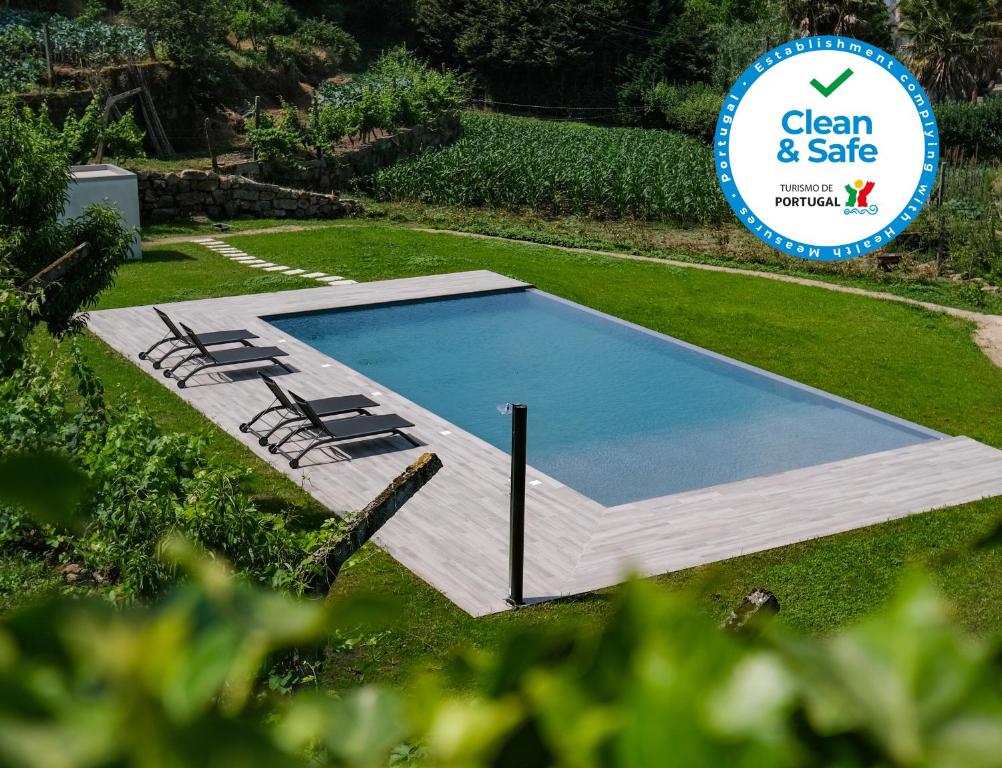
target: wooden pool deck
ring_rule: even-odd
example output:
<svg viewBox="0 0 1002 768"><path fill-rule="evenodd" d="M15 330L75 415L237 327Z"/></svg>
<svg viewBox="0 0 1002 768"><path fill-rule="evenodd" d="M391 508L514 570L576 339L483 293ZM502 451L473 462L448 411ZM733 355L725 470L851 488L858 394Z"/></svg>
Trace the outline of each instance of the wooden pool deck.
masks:
<svg viewBox="0 0 1002 768"><path fill-rule="evenodd" d="M184 390L136 356L165 330L148 306L92 312L88 325L99 337L336 513L362 507L424 450L437 453L445 466L378 534L375 543L470 614L478 616L506 610L509 455L299 341L288 337L261 318L274 315L527 287L523 283L486 271L310 288L291 291L157 305L198 331L245 327L260 336L257 344L286 348L294 374L271 368L278 382L308 398L363 393L380 403L377 413L396 412L417 425L408 432L424 445L416 449L400 438L366 440L344 447L350 461L316 450L298 470L290 469L287 459L258 445L256 434L241 434L236 427L272 400L253 369L197 375ZM528 472L525 591L528 600L541 600L588 591L618 583L628 574L651 575L708 563L996 495L1002 495L1002 452L965 437L948 437L900 449L608 508L530 467Z"/></svg>

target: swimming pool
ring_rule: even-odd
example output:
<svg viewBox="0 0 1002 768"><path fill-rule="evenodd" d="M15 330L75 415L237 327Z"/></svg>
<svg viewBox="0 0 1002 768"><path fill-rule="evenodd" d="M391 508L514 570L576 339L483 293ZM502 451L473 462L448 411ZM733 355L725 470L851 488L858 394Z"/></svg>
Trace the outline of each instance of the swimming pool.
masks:
<svg viewBox="0 0 1002 768"><path fill-rule="evenodd" d="M342 309L265 318L278 328L504 451L510 448L510 421L495 410L500 402L526 402L529 407L528 460L535 468L602 504L611 506L912 445L943 437L938 433L533 289Z"/></svg>

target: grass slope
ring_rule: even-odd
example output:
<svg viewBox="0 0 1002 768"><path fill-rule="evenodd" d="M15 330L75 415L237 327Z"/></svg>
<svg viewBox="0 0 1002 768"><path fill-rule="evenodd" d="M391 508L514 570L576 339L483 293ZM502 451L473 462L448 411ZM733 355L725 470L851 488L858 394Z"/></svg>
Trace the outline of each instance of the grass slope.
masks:
<svg viewBox="0 0 1002 768"><path fill-rule="evenodd" d="M1002 447L1002 372L992 366L971 341L969 324L909 307L752 278L560 252L540 247L416 232L379 224L348 223L320 230L229 238L234 244L261 258L365 280L487 268L531 282L543 289L946 432L964 434ZM657 578L665 587L688 590L708 614L721 617L742 594L759 585L776 591L783 605L782 620L811 632L824 632L858 618L886 598L907 563L926 564L956 603L959 621L973 630L987 632L1002 627L1002 553L969 547L1002 516L1002 502L988 500ZM511 614L472 620L378 549L368 546L339 579L338 591L372 590L401 597L403 607L392 630L375 645L360 648L329 672L325 683L335 686L379 679L401 683L415 666L438 668L459 646L491 646L513 625L588 621L605 611L609 593L588 595ZM151 248L146 262L126 265L102 307L303 286L302 281L262 276L187 243ZM205 433L220 459L252 468L248 489L265 505L323 514L305 493L96 339L87 339L85 345L108 386L144 401L168 428Z"/></svg>

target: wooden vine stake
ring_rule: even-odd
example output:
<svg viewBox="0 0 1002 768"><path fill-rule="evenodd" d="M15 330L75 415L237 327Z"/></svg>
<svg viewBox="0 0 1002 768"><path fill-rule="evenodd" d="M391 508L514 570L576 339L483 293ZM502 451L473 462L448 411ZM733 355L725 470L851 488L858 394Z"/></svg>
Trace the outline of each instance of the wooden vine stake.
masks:
<svg viewBox="0 0 1002 768"><path fill-rule="evenodd" d="M48 24L42 25L42 33L44 52L46 63L48 85L53 87L54 79L54 74L52 61L49 31Z"/></svg>
<svg viewBox="0 0 1002 768"><path fill-rule="evenodd" d="M256 129L260 128L260 96L255 96L254 105L254 128ZM254 161L258 160L258 152L255 145L252 149L252 158Z"/></svg>
<svg viewBox="0 0 1002 768"><path fill-rule="evenodd" d="M205 137L207 148L211 161L211 166L213 171L218 172L219 167L216 155L213 148L210 132L210 118L206 117L203 124Z"/></svg>

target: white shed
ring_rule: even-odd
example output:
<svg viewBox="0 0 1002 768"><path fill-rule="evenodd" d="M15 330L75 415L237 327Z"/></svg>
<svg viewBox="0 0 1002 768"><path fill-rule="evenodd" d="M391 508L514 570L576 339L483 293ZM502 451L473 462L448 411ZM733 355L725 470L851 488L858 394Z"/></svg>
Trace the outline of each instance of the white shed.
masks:
<svg viewBox="0 0 1002 768"><path fill-rule="evenodd" d="M139 231L140 213L138 191L138 182L136 174L111 164L94 164L92 165L70 166L71 180L68 190L68 197L63 212L63 218L74 218L80 216L88 206L99 203L110 204L120 212L123 222L128 227L136 229L129 257L133 259L141 259L142 255Z"/></svg>

